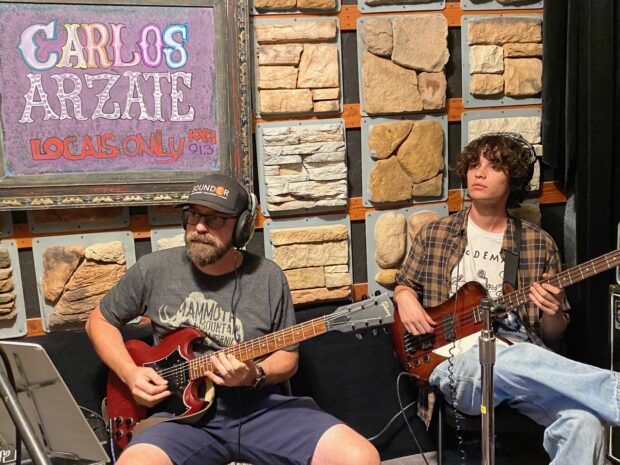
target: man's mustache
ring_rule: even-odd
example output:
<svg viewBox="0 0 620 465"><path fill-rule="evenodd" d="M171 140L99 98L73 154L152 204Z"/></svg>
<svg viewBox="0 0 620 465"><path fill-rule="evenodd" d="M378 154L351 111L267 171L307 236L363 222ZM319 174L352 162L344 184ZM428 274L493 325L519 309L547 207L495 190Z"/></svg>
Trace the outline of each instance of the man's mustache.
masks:
<svg viewBox="0 0 620 465"><path fill-rule="evenodd" d="M209 245L216 245L215 241L207 235L194 232L195 233L191 233L188 237L189 241L203 243Z"/></svg>

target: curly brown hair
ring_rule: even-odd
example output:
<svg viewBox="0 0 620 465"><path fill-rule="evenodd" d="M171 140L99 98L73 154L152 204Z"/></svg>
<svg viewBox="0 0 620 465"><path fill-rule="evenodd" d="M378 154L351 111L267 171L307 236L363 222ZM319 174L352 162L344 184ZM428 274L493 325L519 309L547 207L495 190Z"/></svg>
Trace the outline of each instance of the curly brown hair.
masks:
<svg viewBox="0 0 620 465"><path fill-rule="evenodd" d="M455 171L462 179L466 179L468 169L480 159L481 155L490 161L494 169L503 171L510 178L510 192L506 208L517 208L525 198L530 188L530 182L533 172L535 156L532 152L533 150L527 141L517 134L496 133L484 135L471 142L463 149L456 162Z"/></svg>

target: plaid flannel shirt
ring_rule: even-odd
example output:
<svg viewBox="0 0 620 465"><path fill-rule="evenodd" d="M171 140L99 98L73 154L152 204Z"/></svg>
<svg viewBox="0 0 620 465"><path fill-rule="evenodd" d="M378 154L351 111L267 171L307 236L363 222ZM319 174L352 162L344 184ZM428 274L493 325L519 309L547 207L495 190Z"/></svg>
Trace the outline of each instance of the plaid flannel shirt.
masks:
<svg viewBox="0 0 620 465"><path fill-rule="evenodd" d="M434 307L443 303L450 297L450 285L452 271L463 256L467 242L467 221L469 209L465 209L454 214L426 224L421 228L396 278L396 283L414 289L423 307ZM520 254L517 250L514 221L509 218L500 253L504 260L507 253L518 254L519 262L517 277L518 287L522 288L542 279L543 273L556 274L562 270L558 248L552 238L539 227L527 221L522 221L522 236ZM434 404L434 397L430 391L421 388L417 412L428 427ZM545 341L545 336L540 323L540 310L530 301L525 306L529 328ZM565 298L561 307L562 315L568 323L569 306Z"/></svg>

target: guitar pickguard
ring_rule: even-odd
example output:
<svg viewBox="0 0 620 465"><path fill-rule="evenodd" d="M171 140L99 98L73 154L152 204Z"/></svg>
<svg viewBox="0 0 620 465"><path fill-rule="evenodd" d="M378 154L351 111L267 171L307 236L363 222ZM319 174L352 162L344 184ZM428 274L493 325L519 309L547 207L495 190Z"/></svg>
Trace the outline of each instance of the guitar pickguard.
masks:
<svg viewBox="0 0 620 465"><path fill-rule="evenodd" d="M190 407L185 401L185 392L189 383L188 369L178 367L188 360L181 355L179 347L177 349L164 358L146 363L141 364L153 369L168 380L168 389L172 392L170 396L159 403L153 408L148 410L148 415L160 412L166 412L174 414L176 416L181 415L188 411Z"/></svg>

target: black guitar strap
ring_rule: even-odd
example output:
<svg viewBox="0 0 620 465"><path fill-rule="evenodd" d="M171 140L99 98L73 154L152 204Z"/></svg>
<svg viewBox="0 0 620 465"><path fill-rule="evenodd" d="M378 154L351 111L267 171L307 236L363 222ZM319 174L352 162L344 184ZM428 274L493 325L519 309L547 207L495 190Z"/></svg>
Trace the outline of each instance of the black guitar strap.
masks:
<svg viewBox="0 0 620 465"><path fill-rule="evenodd" d="M517 277L520 252L522 244L522 223L520 219L512 217L510 217L514 223L515 229L516 253L509 252L505 253L504 281L511 285L514 291L518 288L518 282ZM525 306L520 306L517 310L520 323L521 323L530 339L535 344L542 347L546 347L541 338L531 329L527 313Z"/></svg>

